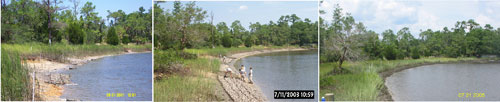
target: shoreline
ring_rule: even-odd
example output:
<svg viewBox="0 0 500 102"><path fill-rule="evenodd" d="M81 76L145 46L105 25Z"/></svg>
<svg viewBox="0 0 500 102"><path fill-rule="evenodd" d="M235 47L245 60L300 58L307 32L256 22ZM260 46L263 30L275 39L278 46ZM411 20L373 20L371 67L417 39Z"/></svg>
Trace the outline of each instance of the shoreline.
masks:
<svg viewBox="0 0 500 102"><path fill-rule="evenodd" d="M24 62L28 67L32 69L31 74L36 77L35 81L34 86L36 90L34 93L36 97L35 100L42 101L58 101L79 100L77 99L63 99L59 96L62 96L64 89L64 85L73 83L69 80L71 75L60 74L59 71L71 70L95 60L106 57L113 56L129 54L148 53L152 51L146 51L136 52L128 51L126 52L122 52L110 54L92 56L78 57L71 57L65 58L68 62L62 62L50 61L46 59L41 58L32 60L28 60Z"/></svg>
<svg viewBox="0 0 500 102"><path fill-rule="evenodd" d="M378 101L396 101L392 98L392 94L387 87L386 78L391 76L395 73L400 72L407 69L416 68L421 66L439 64L455 64L459 63L464 64L485 64L500 63L500 60L496 59L497 60L483 59L478 59L476 60L464 60L460 61L444 62L426 62L422 63L405 65L399 66L396 68L391 69L383 71L378 73L379 75L380 78L381 76L383 83L383 85L381 89L379 89Z"/></svg>
<svg viewBox="0 0 500 102"><path fill-rule="evenodd" d="M234 71L232 72L233 76L238 75L239 75L237 68L234 67L235 62L245 57L261 54L268 53L278 52L293 51L303 51L310 50L312 49L302 48L285 48L281 49L261 50L250 51L248 52L237 53L229 55L225 61L220 58L218 59L222 61L219 71L223 74L219 74L217 79L222 86L224 91L229 97L233 101L267 101L267 99L262 92L260 88L260 87L255 84L250 84L246 82L241 81L240 79L232 78L225 78L223 77L225 69L229 67L230 69Z"/></svg>

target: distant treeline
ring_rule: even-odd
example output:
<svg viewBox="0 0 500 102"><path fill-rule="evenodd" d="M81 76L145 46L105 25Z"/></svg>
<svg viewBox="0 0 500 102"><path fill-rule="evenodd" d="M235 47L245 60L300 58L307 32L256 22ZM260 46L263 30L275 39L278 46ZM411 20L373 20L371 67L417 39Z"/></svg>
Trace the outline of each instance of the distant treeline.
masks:
<svg viewBox="0 0 500 102"><path fill-rule="evenodd" d="M325 23L324 19L320 18L321 26L320 25L321 51L321 62L332 62L348 60L379 59L385 59L389 60L410 58L417 59L421 57L431 56L442 57L479 57L482 55L500 55L500 28L494 29L491 25L487 24L483 27L472 19L467 21L458 21L453 28L444 27L442 30L434 31L429 29L420 32L420 37L418 38L414 37L410 32L409 28L406 27L396 32L391 30L385 30L381 35L367 29L361 22L356 23L354 19L349 13L343 14L342 9L337 5L335 8L333 15L333 19L330 24ZM319 12L324 14L324 10ZM383 38L379 39L379 35Z"/></svg>
<svg viewBox="0 0 500 102"><path fill-rule="evenodd" d="M86 2L83 7L79 7L79 0L68 0L73 3L72 7L67 7L61 4L64 0L42 0L38 1L28 0L12 0L8 3L4 0L1 1L2 19L2 35L2 43L14 43L37 42L49 43L58 42L77 44L91 44L105 42L115 45L121 43L126 44L130 42L139 43L151 42L151 8L147 11L141 6L138 11L127 14L120 10L114 12L108 11L108 15L106 19L98 16L98 12L95 11L95 6L90 2ZM106 23L109 20L111 20L107 26Z"/></svg>
<svg viewBox="0 0 500 102"><path fill-rule="evenodd" d="M268 24L262 24L258 22L253 23L249 26L249 30L245 29L238 20L232 22L229 27L224 21L217 24L213 24L213 14L209 14L204 10L196 6L194 1L183 4L179 1L175 1L172 9L163 9L157 4L163 2L157 2L154 4L155 12L155 27L154 31L155 41L155 48L160 49L173 49L180 50L186 48L210 48L218 46L231 47L245 46L250 47L254 45L262 45L269 46L274 45L278 46L285 45L306 45L317 44L317 35L318 21L314 22L309 19L302 19L294 14L291 15L281 16L277 22L270 21Z"/></svg>

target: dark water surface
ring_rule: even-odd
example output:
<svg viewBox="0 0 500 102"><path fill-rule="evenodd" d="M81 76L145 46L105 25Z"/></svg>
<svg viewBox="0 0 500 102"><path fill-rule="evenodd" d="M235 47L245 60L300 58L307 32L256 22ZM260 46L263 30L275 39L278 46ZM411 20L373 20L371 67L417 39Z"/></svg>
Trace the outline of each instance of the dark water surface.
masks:
<svg viewBox="0 0 500 102"><path fill-rule="evenodd" d="M404 101L408 100L413 101L443 101L447 100L452 101L479 101L500 100L500 64L438 64L434 65L428 65L409 69L398 72L387 78L385 83L392 94L393 99L396 101ZM480 94L484 93L484 97L474 97L474 93ZM460 97L460 93L464 93L462 97ZM470 93L470 97L467 97L467 93Z"/></svg>
<svg viewBox="0 0 500 102"><path fill-rule="evenodd" d="M246 57L239 60L235 63L236 68L240 68L241 63L246 66L246 72L249 73L249 67L253 67L253 73L254 71L253 79L256 85L259 86L264 95L267 97L268 101L317 101L318 99L318 61L318 57L317 50L311 50L307 51L301 51L281 52L262 54ZM292 100L274 99L274 90L315 90L315 99L299 100Z"/></svg>
<svg viewBox="0 0 500 102"><path fill-rule="evenodd" d="M152 53L139 53L137 54L128 54L115 56L105 57L77 67L77 69L61 72L71 75L71 81L77 85L65 85L63 94L61 98L73 99L77 99L85 101L125 101L152 101ZM123 97L107 97L107 93L123 93ZM135 93L135 97L129 97L129 92L131 95Z"/></svg>

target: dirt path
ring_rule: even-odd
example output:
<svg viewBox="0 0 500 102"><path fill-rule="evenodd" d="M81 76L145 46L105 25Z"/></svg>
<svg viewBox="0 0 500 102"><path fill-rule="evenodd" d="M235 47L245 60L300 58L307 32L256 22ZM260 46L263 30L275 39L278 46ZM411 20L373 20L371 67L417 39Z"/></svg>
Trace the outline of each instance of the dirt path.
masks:
<svg viewBox="0 0 500 102"><path fill-rule="evenodd" d="M285 49L267 50L263 50L247 52L240 53L234 54L228 57L225 60L221 59L219 59L223 62L220 66L220 72L222 73L217 76L218 80L222 85L227 94L228 94L233 101L240 102L244 102L267 101L266 97L264 96L259 87L254 84L249 84L246 78L244 83L239 77L236 77L240 74L236 72L239 70L233 66L235 62L239 59L249 56L265 53L279 52L286 51L298 51L309 50L307 49L299 48L295 48L293 49ZM227 68L231 68L233 77L230 77L224 78L224 72Z"/></svg>

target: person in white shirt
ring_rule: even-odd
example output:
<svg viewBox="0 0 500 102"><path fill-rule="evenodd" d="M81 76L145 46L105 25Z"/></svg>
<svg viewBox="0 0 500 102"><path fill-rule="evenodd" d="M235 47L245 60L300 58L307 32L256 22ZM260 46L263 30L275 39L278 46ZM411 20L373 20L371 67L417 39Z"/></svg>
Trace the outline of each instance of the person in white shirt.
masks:
<svg viewBox="0 0 500 102"><path fill-rule="evenodd" d="M253 74L253 70L252 69L254 68L250 67L249 72L248 76L249 75L248 79L249 77L249 83L253 84L253 78L252 80Z"/></svg>
<svg viewBox="0 0 500 102"><path fill-rule="evenodd" d="M228 69L227 67L225 73L224 78L226 78L228 73L229 73L231 79L233 76L232 77L232 72L231 68L228 67Z"/></svg>

